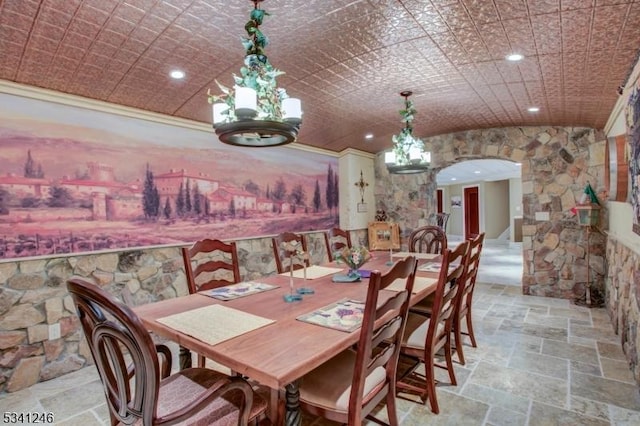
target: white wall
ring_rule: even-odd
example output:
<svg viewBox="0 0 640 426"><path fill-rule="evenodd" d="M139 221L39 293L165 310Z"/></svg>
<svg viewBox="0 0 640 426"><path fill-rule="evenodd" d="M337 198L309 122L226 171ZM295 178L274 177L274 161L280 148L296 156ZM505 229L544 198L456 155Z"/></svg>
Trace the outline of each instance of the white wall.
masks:
<svg viewBox="0 0 640 426"><path fill-rule="evenodd" d="M523 213L522 196L522 178L510 178L509 181L509 204L510 226L510 241L515 241L515 232L514 219L517 217L522 217Z"/></svg>
<svg viewBox="0 0 640 426"><path fill-rule="evenodd" d="M369 222L374 220L376 206L374 192L375 175L374 174L374 165L375 155L352 149L348 149L340 153L338 170L339 176L339 195L340 227L347 230L366 229ZM369 183L364 189L363 195L366 212L358 211L358 205L361 204L361 195L359 187L355 185L360 181L360 172L362 171L363 182Z"/></svg>

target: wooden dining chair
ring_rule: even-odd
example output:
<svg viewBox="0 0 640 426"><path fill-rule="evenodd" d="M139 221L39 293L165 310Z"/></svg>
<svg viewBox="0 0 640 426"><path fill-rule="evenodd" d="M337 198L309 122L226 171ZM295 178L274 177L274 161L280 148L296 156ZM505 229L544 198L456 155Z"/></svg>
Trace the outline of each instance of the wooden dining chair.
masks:
<svg viewBox="0 0 640 426"><path fill-rule="evenodd" d="M292 252L288 251L283 247L283 243L293 242L297 243L303 253L307 253L307 248L306 241L303 235L289 232L284 232L272 238L272 243L276 265L277 272L282 273L287 272L292 261L294 270L303 268L303 261L308 268L311 265L308 257L302 260L298 260L295 256L292 256Z"/></svg>
<svg viewBox="0 0 640 426"><path fill-rule="evenodd" d="M422 253L443 254L447 247L447 237L445 232L441 227L433 225L428 225L416 229L410 234L409 241L409 252Z"/></svg>
<svg viewBox="0 0 640 426"><path fill-rule="evenodd" d="M338 251L346 247L351 248L352 244L350 235L349 231L346 231L336 227L330 229L324 234L328 257L329 262L333 262L334 258L333 254Z"/></svg>
<svg viewBox="0 0 640 426"><path fill-rule="evenodd" d="M400 373L397 385L398 391L419 395L424 404L429 399L432 412L438 415L439 409L436 393L435 367L447 369L452 386L457 384L453 366L451 337L454 317L453 313L457 303L462 294L463 282L467 267L469 250L469 241L464 241L454 250L445 250L441 264L434 300L433 309L430 317L410 312L407 321L401 349L401 363L411 365ZM436 364L435 357L440 350L444 351L445 365ZM424 363L425 375L420 374L417 370L421 363Z"/></svg>
<svg viewBox="0 0 640 426"><path fill-rule="evenodd" d="M365 418L381 423L370 414L380 402L385 401L390 426L398 425L395 396L396 371L401 342L417 265L415 258L411 256L397 262L384 276L378 271L372 271L369 282L357 349L347 349L303 377L300 384L300 402L302 409L314 415L321 416L329 420L351 425L360 425L364 423ZM400 278L405 283L401 291L381 291Z"/></svg>
<svg viewBox="0 0 640 426"><path fill-rule="evenodd" d="M80 279L74 278L67 281L67 287L72 298L84 333L102 382L112 424L169 425L179 423L193 425L227 425L231 424L246 425L265 413L267 404L244 379L225 375L208 369L191 368L171 374L171 352L166 345L155 345L138 316L127 306L99 287Z"/></svg>
<svg viewBox="0 0 640 426"><path fill-rule="evenodd" d="M216 239L204 239L195 242L191 247L182 247L182 252L189 293L194 294L200 291L222 287L241 282L236 244L235 242L226 243ZM225 373L232 374L231 370L210 360L209 367ZM197 354L197 367L205 367L207 363L206 359L202 354Z"/></svg>
<svg viewBox="0 0 640 426"><path fill-rule="evenodd" d="M455 341L455 351L461 364L465 364L462 341L462 335L469 336L472 346L477 348L477 345L473 330L472 321L472 309L473 295L478 272L479 264L485 233L483 232L469 241L469 254L467 271L465 275L464 286L458 305L454 313L453 330ZM466 320L466 331L462 331L462 321L464 317Z"/></svg>
<svg viewBox="0 0 640 426"><path fill-rule="evenodd" d="M226 243L220 240L214 239L204 239L195 242L191 247L182 247L182 253L189 292L193 294L199 291L221 287L236 283L241 282L236 244L235 242Z"/></svg>

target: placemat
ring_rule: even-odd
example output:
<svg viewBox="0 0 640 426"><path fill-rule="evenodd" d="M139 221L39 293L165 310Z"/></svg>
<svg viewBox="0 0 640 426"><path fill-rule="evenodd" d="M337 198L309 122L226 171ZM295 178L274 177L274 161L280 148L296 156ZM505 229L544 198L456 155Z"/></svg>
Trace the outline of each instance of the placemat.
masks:
<svg viewBox="0 0 640 426"><path fill-rule="evenodd" d="M422 253L402 252L397 252L393 253L392 257L401 257L405 258L409 256L413 256L417 259L421 259L425 260L434 259L440 256L440 254L426 253Z"/></svg>
<svg viewBox="0 0 640 426"><path fill-rule="evenodd" d="M344 268L327 267L323 266L315 265L306 268L307 279L314 279L322 277L340 272L344 270ZM293 271L293 277L298 278L304 278L304 268L296 270ZM290 276L290 272L286 272L279 275L286 276Z"/></svg>
<svg viewBox="0 0 640 426"><path fill-rule="evenodd" d="M279 286L253 281L248 281L226 286L200 292L201 294L225 301L230 300L277 288Z"/></svg>
<svg viewBox="0 0 640 426"><path fill-rule="evenodd" d="M437 278L418 277L417 275L414 279L414 285L412 293L417 293L423 290L437 282ZM405 289L406 283L405 285L406 279L396 279L392 284L385 288L385 290L396 291L401 291Z"/></svg>
<svg viewBox="0 0 640 426"><path fill-rule="evenodd" d="M351 300L345 298L307 314L297 317L298 320L346 332L351 332L359 328L362 322L364 311L364 302Z"/></svg>
<svg viewBox="0 0 640 426"><path fill-rule="evenodd" d="M430 272L440 272L441 267L441 263L428 263L418 267L417 271ZM450 270L455 268L458 266L455 264L450 264L449 267Z"/></svg>
<svg viewBox="0 0 640 426"><path fill-rule="evenodd" d="M276 321L261 317L221 305L212 305L157 319L158 322L182 333L189 335L209 344L214 345L224 341L265 326L275 322Z"/></svg>

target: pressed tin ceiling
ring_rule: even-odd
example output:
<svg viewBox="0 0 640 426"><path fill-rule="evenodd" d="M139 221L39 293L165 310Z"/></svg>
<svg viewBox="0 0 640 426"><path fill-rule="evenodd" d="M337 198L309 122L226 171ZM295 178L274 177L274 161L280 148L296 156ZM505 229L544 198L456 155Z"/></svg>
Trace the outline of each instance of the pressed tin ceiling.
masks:
<svg viewBox="0 0 640 426"><path fill-rule="evenodd" d="M299 143L337 151L351 147L374 153L391 147L391 136L402 128L398 112L402 105L401 90L412 90L417 113L413 131L419 138L476 128L541 125L604 127L617 98L617 88L624 83L640 47L640 0L265 0L261 6L271 14L260 27L270 40L266 52L274 66L286 72L278 81L291 95L302 99L304 114ZM211 124L211 111L206 92L220 93L214 80L232 86L232 73L238 73L245 53L240 41L252 4L250 0L0 0L0 78L12 81ZM506 62L505 56L515 51L526 56L520 63ZM172 80L168 73L177 68L187 73L183 80ZM537 114L526 112L529 106L541 107Z"/></svg>

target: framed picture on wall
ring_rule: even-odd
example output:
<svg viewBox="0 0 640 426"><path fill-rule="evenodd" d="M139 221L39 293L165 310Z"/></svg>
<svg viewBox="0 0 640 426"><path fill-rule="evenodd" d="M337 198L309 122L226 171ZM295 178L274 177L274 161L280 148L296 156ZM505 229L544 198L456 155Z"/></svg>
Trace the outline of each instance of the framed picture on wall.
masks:
<svg viewBox="0 0 640 426"><path fill-rule="evenodd" d="M400 247L399 228L397 223L385 222L372 222L368 224L369 250L380 250L399 249Z"/></svg>
<svg viewBox="0 0 640 426"><path fill-rule="evenodd" d="M631 183L631 201L633 213L633 221L632 228L634 233L640 235L640 82L634 89L629 99L627 115L627 122L630 139L631 157L629 163L629 176Z"/></svg>
<svg viewBox="0 0 640 426"><path fill-rule="evenodd" d="M461 208L462 204L462 200L461 196L452 196L451 199L451 207L454 208Z"/></svg>

